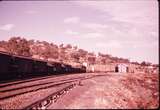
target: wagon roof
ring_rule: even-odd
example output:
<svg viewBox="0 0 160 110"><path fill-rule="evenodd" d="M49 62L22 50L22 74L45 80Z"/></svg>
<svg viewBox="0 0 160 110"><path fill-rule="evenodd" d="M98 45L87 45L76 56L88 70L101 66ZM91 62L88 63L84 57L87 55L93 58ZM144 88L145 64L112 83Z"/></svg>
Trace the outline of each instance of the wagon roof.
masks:
<svg viewBox="0 0 160 110"><path fill-rule="evenodd" d="M29 57L18 55L12 54L8 52L6 52L0 51L0 55L1 54L9 55L15 57L22 58L30 60L39 61L43 62L47 62L47 61L39 59L34 59L36 58Z"/></svg>
<svg viewBox="0 0 160 110"><path fill-rule="evenodd" d="M15 57L20 58L31 60L44 62L54 64L62 64L67 65L67 64L57 61L47 61L43 60L30 57L23 56L19 55L12 54L8 52L6 52L0 51L0 54L3 54Z"/></svg>
<svg viewBox="0 0 160 110"><path fill-rule="evenodd" d="M0 51L0 54L11 55L10 53L2 51Z"/></svg>

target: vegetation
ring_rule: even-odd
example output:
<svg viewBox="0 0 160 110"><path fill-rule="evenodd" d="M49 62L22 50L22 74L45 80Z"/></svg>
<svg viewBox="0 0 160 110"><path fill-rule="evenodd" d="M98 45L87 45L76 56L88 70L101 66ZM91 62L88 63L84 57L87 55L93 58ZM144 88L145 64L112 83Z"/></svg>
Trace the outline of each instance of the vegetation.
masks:
<svg viewBox="0 0 160 110"><path fill-rule="evenodd" d="M0 50L3 51L9 52L11 54L21 55L35 58L47 60L51 60L64 61L80 63L86 62L89 64L105 64L118 62L121 63L126 63L139 64L138 62L131 62L127 59L122 58L114 57L108 54L98 53L98 56L96 56L92 51L92 53L82 49L80 49L76 46L72 46L71 44L63 45L65 44L60 44L59 46L53 43L49 43L45 41L41 41L27 40L25 38L17 37L13 37L6 41L0 41ZM151 65L151 63L143 62L142 61L141 65L145 66L146 65Z"/></svg>

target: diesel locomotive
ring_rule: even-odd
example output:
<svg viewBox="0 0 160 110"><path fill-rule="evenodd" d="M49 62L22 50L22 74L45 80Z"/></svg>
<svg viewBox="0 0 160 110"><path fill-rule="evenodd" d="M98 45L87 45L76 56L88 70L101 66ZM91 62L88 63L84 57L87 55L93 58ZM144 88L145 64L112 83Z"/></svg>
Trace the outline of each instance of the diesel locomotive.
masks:
<svg viewBox="0 0 160 110"><path fill-rule="evenodd" d="M41 76L49 75L60 74L80 73L85 73L86 71L86 67L83 66L79 67L72 67L71 65L63 64L64 63L51 62L40 60L35 59L27 57L15 55L12 55L8 53L4 52L0 52L0 82L3 81L9 80L20 79L32 77Z"/></svg>

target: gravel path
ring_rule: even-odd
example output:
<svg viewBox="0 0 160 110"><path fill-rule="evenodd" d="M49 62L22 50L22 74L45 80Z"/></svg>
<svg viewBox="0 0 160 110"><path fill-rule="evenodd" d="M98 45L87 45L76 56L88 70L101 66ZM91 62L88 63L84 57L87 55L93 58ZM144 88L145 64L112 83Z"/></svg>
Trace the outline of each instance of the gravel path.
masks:
<svg viewBox="0 0 160 110"><path fill-rule="evenodd" d="M53 104L48 108L51 109L101 109L133 109L131 108L138 109L159 108L159 103L158 80L158 74L130 74L131 73L126 74L112 73L105 76L98 77L90 79L87 80L82 82L84 86L77 86L79 87L73 89L70 93L64 96L55 104Z"/></svg>

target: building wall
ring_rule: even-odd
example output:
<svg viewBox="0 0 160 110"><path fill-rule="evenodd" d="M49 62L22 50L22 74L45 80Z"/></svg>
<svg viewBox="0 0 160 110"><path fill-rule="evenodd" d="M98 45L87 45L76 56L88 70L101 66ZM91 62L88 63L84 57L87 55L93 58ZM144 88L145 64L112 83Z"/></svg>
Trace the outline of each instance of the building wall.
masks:
<svg viewBox="0 0 160 110"><path fill-rule="evenodd" d="M127 67L128 69L128 66L124 64L119 64L118 67L118 72L123 73L127 73L128 72Z"/></svg>
<svg viewBox="0 0 160 110"><path fill-rule="evenodd" d="M95 64L93 65L88 65L87 67L87 71L90 72L114 72L115 70L115 65L113 64L101 65L103 64L99 65L101 64Z"/></svg>
<svg viewBox="0 0 160 110"><path fill-rule="evenodd" d="M87 72L115 72L115 70L116 66L121 64L123 63L109 63L111 64L107 64L105 65L101 64L87 65ZM135 73L142 71L138 69L139 67L139 66L134 64L124 63L124 65L119 68L121 68L120 72L124 72ZM128 66L128 72L127 70L126 66L127 68Z"/></svg>

